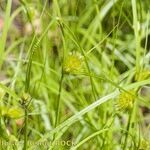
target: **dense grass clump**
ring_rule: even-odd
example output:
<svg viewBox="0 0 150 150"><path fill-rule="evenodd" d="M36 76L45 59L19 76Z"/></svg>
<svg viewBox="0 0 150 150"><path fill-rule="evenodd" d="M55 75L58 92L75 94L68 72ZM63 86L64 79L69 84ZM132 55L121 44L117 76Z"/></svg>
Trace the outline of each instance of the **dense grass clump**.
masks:
<svg viewBox="0 0 150 150"><path fill-rule="evenodd" d="M150 150L150 0L44 0L1 0L0 3L0 100L0 150L68 150Z"/></svg>

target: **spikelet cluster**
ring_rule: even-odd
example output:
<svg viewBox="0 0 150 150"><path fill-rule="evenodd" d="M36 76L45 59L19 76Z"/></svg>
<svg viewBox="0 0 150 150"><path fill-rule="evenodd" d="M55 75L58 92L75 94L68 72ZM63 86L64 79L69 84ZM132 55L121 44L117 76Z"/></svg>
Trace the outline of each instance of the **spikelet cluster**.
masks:
<svg viewBox="0 0 150 150"><path fill-rule="evenodd" d="M116 105L118 110L126 111L132 109L134 104L135 99L136 97L135 96L135 92L133 91L126 91L128 92L124 92L120 93L119 98L118 96L117 104Z"/></svg>
<svg viewBox="0 0 150 150"><path fill-rule="evenodd" d="M148 141L144 139L142 141L141 139L140 146L139 150L150 150L150 145Z"/></svg>
<svg viewBox="0 0 150 150"><path fill-rule="evenodd" d="M81 68L83 60L81 55L79 54L81 53L73 52L69 54L69 55L64 62L64 72L67 73L72 73L79 72Z"/></svg>
<svg viewBox="0 0 150 150"><path fill-rule="evenodd" d="M22 108L15 106L9 107L5 106L1 106L0 109L0 117L4 116L9 118L16 119L22 117L24 114L24 110Z"/></svg>
<svg viewBox="0 0 150 150"><path fill-rule="evenodd" d="M142 71L138 74L136 75L135 80L138 81L146 80L146 79L150 78L150 70L144 70Z"/></svg>

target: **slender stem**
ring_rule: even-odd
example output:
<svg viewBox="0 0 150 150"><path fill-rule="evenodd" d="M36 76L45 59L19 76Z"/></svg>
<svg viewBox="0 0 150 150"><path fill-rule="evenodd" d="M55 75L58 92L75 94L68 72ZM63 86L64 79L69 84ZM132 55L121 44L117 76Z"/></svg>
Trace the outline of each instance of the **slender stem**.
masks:
<svg viewBox="0 0 150 150"><path fill-rule="evenodd" d="M10 21L10 17L12 4L12 0L8 0L7 2L6 9L5 19L4 23L4 27L2 32L2 36L0 38L0 56L1 54L0 63L0 69L1 69L3 62L4 52L6 44L8 31L9 29Z"/></svg>
<svg viewBox="0 0 150 150"><path fill-rule="evenodd" d="M65 49L65 44L64 35L63 26L60 20L58 20L58 23L60 27L62 34L63 45L64 47L62 59L62 69L60 82L59 86L59 90L58 97L56 103L56 118L54 127L56 128L57 124L58 126L59 118L60 104L61 96L62 86L64 75L64 66L63 68L64 63L63 65L64 59L64 53L66 52L64 52L66 48ZM53 0L56 7L56 17L57 15L60 19L61 17L61 15L58 2L57 0ZM54 134L54 138L55 140L55 136Z"/></svg>
<svg viewBox="0 0 150 150"><path fill-rule="evenodd" d="M54 127L56 128L58 124L59 120L60 104L61 97L62 85L64 76L63 71L63 67L62 69L62 73L59 86L59 90L58 97L56 103L56 117ZM56 132L53 137L53 142L55 140L56 134Z"/></svg>
<svg viewBox="0 0 150 150"><path fill-rule="evenodd" d="M24 146L23 150L27 150L27 135L28 121L28 110L26 106L24 106L25 114L25 120L24 133Z"/></svg>
<svg viewBox="0 0 150 150"><path fill-rule="evenodd" d="M62 70L62 73L60 81L59 91L57 100L56 109L56 115L55 126L53 127L56 127L59 121L59 114L60 102L61 96L62 86L64 75Z"/></svg>
<svg viewBox="0 0 150 150"><path fill-rule="evenodd" d="M132 0L132 5L133 19L133 25L135 38L136 48L136 72L137 76L140 71L140 38L138 26L139 25L138 22L137 11L136 0Z"/></svg>
<svg viewBox="0 0 150 150"><path fill-rule="evenodd" d="M128 122L126 130L127 131L125 136L125 140L123 150L125 150L127 145L128 139L128 137L129 133L128 135L130 128L132 115L133 110L132 112L131 110L128 120Z"/></svg>

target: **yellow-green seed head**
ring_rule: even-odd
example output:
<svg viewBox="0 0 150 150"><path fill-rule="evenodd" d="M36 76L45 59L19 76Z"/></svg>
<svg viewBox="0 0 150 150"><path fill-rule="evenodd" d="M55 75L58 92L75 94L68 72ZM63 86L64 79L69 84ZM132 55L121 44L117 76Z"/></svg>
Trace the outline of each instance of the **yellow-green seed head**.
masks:
<svg viewBox="0 0 150 150"><path fill-rule="evenodd" d="M143 139L140 144L140 146L139 150L149 150L150 149L150 145L148 141L144 139Z"/></svg>
<svg viewBox="0 0 150 150"><path fill-rule="evenodd" d="M122 92L119 96L117 102L117 109L120 110L128 110L132 109L134 104L135 98L135 92L133 91L129 91L125 92Z"/></svg>
<svg viewBox="0 0 150 150"><path fill-rule="evenodd" d="M65 61L64 66L64 72L67 73L72 73L80 71L82 64L82 56L78 53L74 53L76 52L72 53L71 53Z"/></svg>
<svg viewBox="0 0 150 150"><path fill-rule="evenodd" d="M138 74L136 75L135 79L136 81L140 81L148 79L150 76L150 70L144 70L142 71Z"/></svg>
<svg viewBox="0 0 150 150"><path fill-rule="evenodd" d="M24 114L24 110L22 108L18 107L16 107L12 106L14 107L2 106L0 108L0 117L6 116L4 117L12 118L13 119L22 117Z"/></svg>
<svg viewBox="0 0 150 150"><path fill-rule="evenodd" d="M24 114L24 110L19 107L11 107L10 109L9 107L7 114L6 113L7 117L14 119L22 117Z"/></svg>

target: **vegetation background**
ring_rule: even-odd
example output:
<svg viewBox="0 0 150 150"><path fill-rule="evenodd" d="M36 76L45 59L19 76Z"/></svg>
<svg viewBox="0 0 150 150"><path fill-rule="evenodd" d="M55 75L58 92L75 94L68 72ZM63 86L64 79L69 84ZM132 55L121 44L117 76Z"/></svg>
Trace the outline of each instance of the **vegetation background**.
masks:
<svg viewBox="0 0 150 150"><path fill-rule="evenodd" d="M44 0L0 0L0 104L0 149L11 150L68 150L150 150L150 86L150 0ZM67 141L71 142L68 146Z"/></svg>

